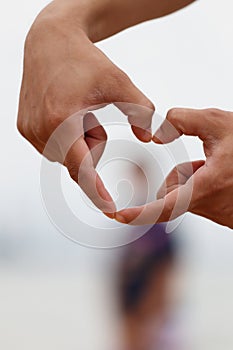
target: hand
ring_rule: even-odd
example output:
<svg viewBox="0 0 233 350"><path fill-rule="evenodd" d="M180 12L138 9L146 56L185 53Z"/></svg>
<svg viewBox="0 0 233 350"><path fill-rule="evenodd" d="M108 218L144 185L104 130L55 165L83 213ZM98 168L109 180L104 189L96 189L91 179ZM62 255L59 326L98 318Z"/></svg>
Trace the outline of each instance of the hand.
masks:
<svg viewBox="0 0 233 350"><path fill-rule="evenodd" d="M18 117L18 128L21 134L42 154L50 137L57 127L71 115L83 109L89 110L94 105L103 106L113 103L127 116L134 133L139 140L146 142L150 141L152 137L150 129L154 108L151 102L138 90L125 73L113 64L88 38L81 24L77 25L78 20L74 21L58 16L52 16L54 3L52 9L46 10L37 18L28 35L25 46L24 69L20 98ZM78 139L74 142L63 163L67 168L73 180L77 182L97 207L107 213L114 213L116 209L111 197L105 188L100 178L96 172L95 167L104 149L107 137L103 128L98 122L94 115L89 113L85 118L80 120L77 132ZM60 146L54 147L46 156L52 161L60 161ZM144 115L140 114L127 104L127 109L122 102L130 103L147 107ZM93 153L92 150L98 146L98 152ZM85 133L85 124L89 130ZM85 159L85 167L81 166Z"/></svg>
<svg viewBox="0 0 233 350"><path fill-rule="evenodd" d="M140 207L123 210L116 214L116 219L121 222L135 225L152 224L156 222L165 222L175 218L187 211L202 216L222 225L233 228L233 117L233 113L212 109L202 110L180 109L174 109L169 111L165 121L153 137L154 142L159 143L167 143L171 142L182 135L187 135L198 136L203 142L204 151L206 156L206 161L199 161L178 165L168 176L158 193L158 200Z"/></svg>

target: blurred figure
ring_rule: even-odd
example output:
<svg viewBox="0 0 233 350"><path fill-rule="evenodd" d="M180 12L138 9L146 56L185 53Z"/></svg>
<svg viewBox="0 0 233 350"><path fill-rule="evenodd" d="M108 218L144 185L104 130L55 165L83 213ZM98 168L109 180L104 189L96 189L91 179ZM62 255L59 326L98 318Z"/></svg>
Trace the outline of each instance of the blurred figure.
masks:
<svg viewBox="0 0 233 350"><path fill-rule="evenodd" d="M125 336L126 350L172 350L177 349L179 342L176 338L178 335L177 330L172 326L173 310L171 300L171 289L174 270L176 266L176 258L178 255L178 247L174 236L165 232L165 226L161 224L152 226L146 234L136 241L126 246L123 250L123 254L119 263L119 292L121 317L123 318L123 331ZM137 190L133 197L134 205L140 205L147 200L146 195L148 192L148 182L152 175L149 160L144 158L139 165L135 165L127 170L132 183ZM160 179L158 170L156 178L153 173L153 181L159 186ZM132 232L136 229L132 227Z"/></svg>
<svg viewBox="0 0 233 350"><path fill-rule="evenodd" d="M172 350L177 349L172 328L170 329L171 306L170 301L170 290L172 273L174 269L176 260L176 244L171 235L166 234L162 225L154 225L145 236L125 248L125 252L120 271L120 297L121 309L124 320L126 343L126 350Z"/></svg>

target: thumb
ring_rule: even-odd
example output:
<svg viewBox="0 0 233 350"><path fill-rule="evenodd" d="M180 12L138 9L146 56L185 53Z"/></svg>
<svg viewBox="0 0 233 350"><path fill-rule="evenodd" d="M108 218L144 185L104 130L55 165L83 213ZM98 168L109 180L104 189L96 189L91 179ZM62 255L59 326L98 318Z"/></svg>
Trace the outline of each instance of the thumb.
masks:
<svg viewBox="0 0 233 350"><path fill-rule="evenodd" d="M115 217L118 222L127 223L131 225L143 225L169 221L174 219L188 211L189 211L192 204L198 197L201 189L206 184L201 180L195 177L195 175L200 168L204 165L204 161L201 160L188 163L184 163L179 165L175 168L172 171L168 176L157 194L158 199L153 202L134 208L124 209L117 213Z"/></svg>
<svg viewBox="0 0 233 350"><path fill-rule="evenodd" d="M147 204L146 205L122 210L116 213L115 218L118 222L135 226L144 225L148 225L162 222L166 222L174 219L183 214L188 210L191 199L192 190L192 186L188 182L182 186L177 188L173 191L169 193L163 198Z"/></svg>
<svg viewBox="0 0 233 350"><path fill-rule="evenodd" d="M150 142L152 138L151 129L152 118L155 111L155 108L153 104L133 83L125 73L121 73L120 85L120 91L119 102L115 102L115 106L121 110L123 114L127 116L133 132L137 138L141 141L146 142Z"/></svg>
<svg viewBox="0 0 233 350"><path fill-rule="evenodd" d="M162 184L157 193L157 199L162 199L169 193L173 191L179 187L180 186L184 185L195 172L199 169L205 164L205 160L198 160L196 161L183 163L176 166L168 175L165 180Z"/></svg>

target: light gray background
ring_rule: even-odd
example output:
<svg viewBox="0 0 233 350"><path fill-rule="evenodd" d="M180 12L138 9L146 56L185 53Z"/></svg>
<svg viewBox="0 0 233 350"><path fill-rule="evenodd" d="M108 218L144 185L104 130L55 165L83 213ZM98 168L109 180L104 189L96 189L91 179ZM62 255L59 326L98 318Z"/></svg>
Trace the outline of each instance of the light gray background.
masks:
<svg viewBox="0 0 233 350"><path fill-rule="evenodd" d="M103 252L80 247L62 237L51 224L44 211L40 197L39 176L41 158L28 143L21 138L16 130L17 101L22 68L22 54L24 38L36 14L48 2L23 0L2 2L0 17L0 45L1 49L0 82L1 127L0 148L1 169L0 178L0 348L5 350L26 349L114 349L113 341L118 333L114 299L114 271L120 251ZM114 60L155 103L159 113L165 115L166 110L173 106L206 107L214 106L219 108L233 110L232 86L233 76L233 44L232 1L203 0L174 15L133 28L98 45ZM233 319L233 236L232 231L188 214L180 227L179 239L183 242L183 257L185 286L182 291L186 309L186 325L191 344L189 348L197 350L231 350L233 345L232 325ZM186 140L191 157L196 158L203 156L200 147L192 140Z"/></svg>

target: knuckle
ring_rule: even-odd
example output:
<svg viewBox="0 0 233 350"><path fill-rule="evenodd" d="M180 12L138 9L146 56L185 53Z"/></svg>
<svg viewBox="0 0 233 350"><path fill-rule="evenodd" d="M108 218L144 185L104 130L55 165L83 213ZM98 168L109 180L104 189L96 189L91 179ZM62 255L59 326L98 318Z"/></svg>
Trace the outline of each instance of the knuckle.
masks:
<svg viewBox="0 0 233 350"><path fill-rule="evenodd" d="M147 108L148 107L152 112L153 110L153 114L155 112L156 108L154 104L148 99L146 98L145 104Z"/></svg>
<svg viewBox="0 0 233 350"><path fill-rule="evenodd" d="M148 109L151 114L153 114L154 113L156 109L153 103L139 90L137 88L132 81L128 75L123 71L119 69L117 69L113 74L113 79L118 87L122 93L123 88L126 93L127 96L131 90L137 97L137 104L144 107Z"/></svg>
<svg viewBox="0 0 233 350"><path fill-rule="evenodd" d="M150 114L149 115L151 118L154 113L156 109L154 105L146 96L142 95L142 99L140 101L140 105L144 107L142 108L146 108L145 109L146 114Z"/></svg>
<svg viewBox="0 0 233 350"><path fill-rule="evenodd" d="M27 140L32 143L33 140L34 142L33 134L31 128L31 127L26 120L19 120L21 121L17 121L17 128L20 134Z"/></svg>
<svg viewBox="0 0 233 350"><path fill-rule="evenodd" d="M21 120L18 119L17 122L17 129L22 136L25 137L26 137L25 129L23 124Z"/></svg>
<svg viewBox="0 0 233 350"><path fill-rule="evenodd" d="M116 80L122 82L120 81L124 81L128 82L130 80L127 74L121 69L117 67L113 67L112 70L112 77L116 79Z"/></svg>
<svg viewBox="0 0 233 350"><path fill-rule="evenodd" d="M70 177L78 184L82 187L89 179L89 175L87 170L86 167L78 164L73 160L69 160L67 163L67 167Z"/></svg>
<svg viewBox="0 0 233 350"><path fill-rule="evenodd" d="M50 86L48 90L43 98L42 106L39 112L40 115L39 118L42 122L42 123L45 128L50 134L63 122L65 118L72 114L71 108L74 104L71 100L68 93L65 93L61 100L58 98L59 94L56 93L56 87ZM78 111L78 107L76 106Z"/></svg>
<svg viewBox="0 0 233 350"><path fill-rule="evenodd" d="M226 112L223 112L223 111L216 108L209 108L211 109L207 109L205 117L206 121L212 129L215 136L220 136L224 131L226 128L226 124L227 120L226 116Z"/></svg>
<svg viewBox="0 0 233 350"><path fill-rule="evenodd" d="M36 117L32 123L32 131L36 138L43 142L47 142L49 135L46 134L48 133L45 133L43 125L41 121L42 118L39 118L39 121Z"/></svg>
<svg viewBox="0 0 233 350"><path fill-rule="evenodd" d="M101 128L100 130L100 134L99 134L101 141L106 142L108 138L108 136L104 128Z"/></svg>
<svg viewBox="0 0 233 350"><path fill-rule="evenodd" d="M118 86L122 86L122 87L129 84L131 82L130 79L126 73L118 68L113 68L111 71L111 76L113 83L114 84Z"/></svg>
<svg viewBox="0 0 233 350"><path fill-rule="evenodd" d="M105 74L105 79L101 78L102 84L101 82L101 87L98 92L99 98L99 100L108 103L117 101L121 101L122 97L122 91L128 87L130 83L130 80L128 76L122 71L119 68L110 66L112 67L106 69Z"/></svg>
<svg viewBox="0 0 233 350"><path fill-rule="evenodd" d="M33 128L33 132L36 138L40 141L46 143L48 140L49 136L48 134L43 131L45 130L43 130L41 125L34 125Z"/></svg>
<svg viewBox="0 0 233 350"><path fill-rule="evenodd" d="M51 113L51 112L47 114L46 121L47 126L50 131L53 131L62 123L63 119L60 114L56 113Z"/></svg>
<svg viewBox="0 0 233 350"><path fill-rule="evenodd" d="M218 117L223 113L221 113L222 111L216 108L210 108L208 109L207 110L208 116L213 117Z"/></svg>
<svg viewBox="0 0 233 350"><path fill-rule="evenodd" d="M167 120L172 123L177 121L178 119L179 113L179 109L175 108L173 108L169 110L167 114Z"/></svg>
<svg viewBox="0 0 233 350"><path fill-rule="evenodd" d="M152 115L155 111L155 107L153 103L142 93L138 90L131 80L129 76L123 71L117 67L116 68L115 66L110 68L110 73L111 81L109 82L108 80L108 85L109 87L109 83L115 90L115 97L118 99L122 98L122 102L124 102L126 97L128 99L132 94L131 92L133 88L133 92L137 98L137 104L149 109ZM124 92L126 96L123 95L123 90Z"/></svg>

